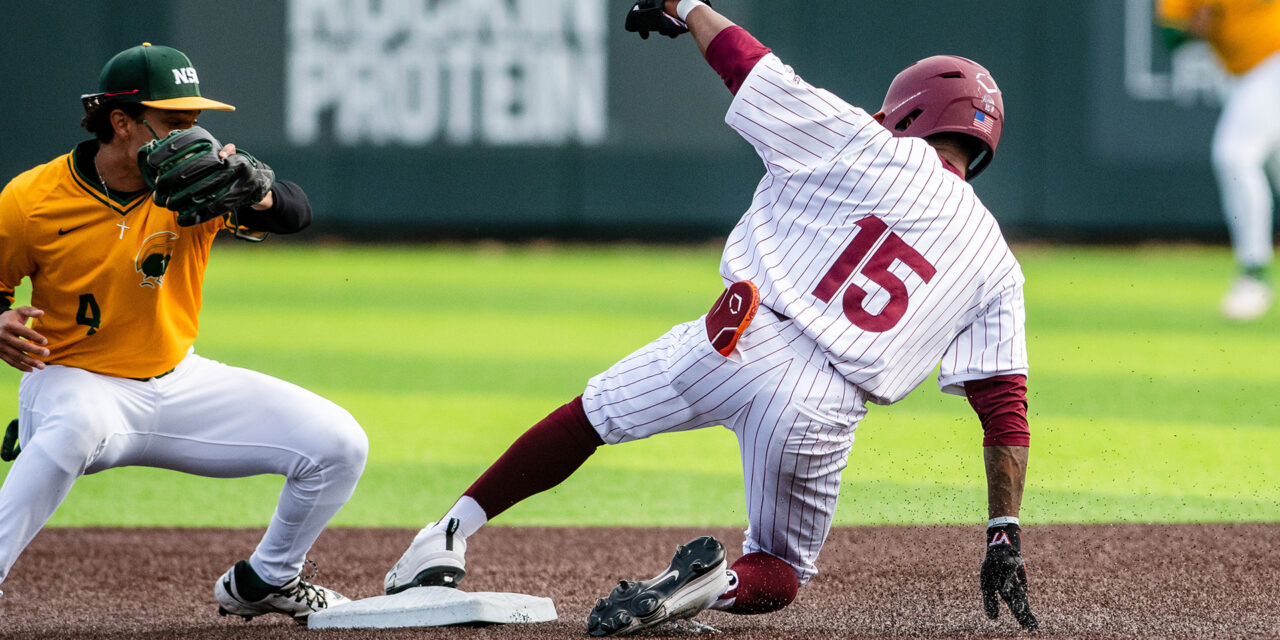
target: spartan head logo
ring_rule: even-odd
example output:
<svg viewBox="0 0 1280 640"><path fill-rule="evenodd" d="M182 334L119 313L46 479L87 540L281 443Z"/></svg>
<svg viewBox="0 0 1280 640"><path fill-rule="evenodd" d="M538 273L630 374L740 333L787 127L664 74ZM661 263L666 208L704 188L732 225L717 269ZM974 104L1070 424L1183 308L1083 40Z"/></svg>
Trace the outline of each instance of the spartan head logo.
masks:
<svg viewBox="0 0 1280 640"><path fill-rule="evenodd" d="M163 283L163 279L170 261L173 245L179 236L171 231L163 231L152 234L145 239L135 258L135 270L143 276L140 286L159 288Z"/></svg>

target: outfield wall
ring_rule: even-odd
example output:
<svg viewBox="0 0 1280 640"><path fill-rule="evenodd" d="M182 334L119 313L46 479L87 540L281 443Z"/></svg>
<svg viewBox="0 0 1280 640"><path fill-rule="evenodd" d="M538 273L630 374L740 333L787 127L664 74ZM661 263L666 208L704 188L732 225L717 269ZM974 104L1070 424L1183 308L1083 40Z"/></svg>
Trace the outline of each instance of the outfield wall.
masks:
<svg viewBox="0 0 1280 640"><path fill-rule="evenodd" d="M206 113L201 124L272 163L278 174L303 183L313 198L321 231L373 230L427 236L435 232L504 236L574 234L585 229L606 235L675 237L725 234L744 208L763 169L751 148L722 124L730 96L687 38L640 40L619 27L630 0L102 0L88 4L11 0L0 30L0 63L9 93L0 110L9 132L1 139L0 174L4 179L66 150L80 138L78 94L95 90L98 70L112 53L145 40L178 47L192 56L206 95L238 105L235 114ZM1221 240L1226 235L1208 162L1209 139L1225 82L1204 48L1170 58L1153 38L1148 0L966 3L932 1L906 8L898 3L827 0L800 3L724 0L723 8L810 81L874 111L895 72L920 57L944 51L984 61L1004 88L1008 122L995 165L976 183L984 199L1016 237L1075 237L1090 240L1154 237Z"/></svg>

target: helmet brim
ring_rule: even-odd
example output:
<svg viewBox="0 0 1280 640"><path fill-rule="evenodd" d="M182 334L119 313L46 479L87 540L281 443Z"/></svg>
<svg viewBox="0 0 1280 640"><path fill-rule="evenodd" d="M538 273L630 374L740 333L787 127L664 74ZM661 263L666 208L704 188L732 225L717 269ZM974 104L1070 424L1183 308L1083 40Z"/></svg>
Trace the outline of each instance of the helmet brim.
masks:
<svg viewBox="0 0 1280 640"><path fill-rule="evenodd" d="M148 107L165 110L207 110L234 111L235 107L231 105L199 96L189 96L157 100L145 100L139 102Z"/></svg>

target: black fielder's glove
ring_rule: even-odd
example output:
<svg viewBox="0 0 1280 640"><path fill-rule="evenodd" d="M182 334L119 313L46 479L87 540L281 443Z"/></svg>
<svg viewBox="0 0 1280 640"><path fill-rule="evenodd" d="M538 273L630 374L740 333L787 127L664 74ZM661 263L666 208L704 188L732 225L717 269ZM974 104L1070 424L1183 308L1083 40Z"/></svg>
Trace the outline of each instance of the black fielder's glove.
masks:
<svg viewBox="0 0 1280 640"><path fill-rule="evenodd" d="M0 460L7 462L13 461L21 451L21 447L18 443L19 429L19 423L17 419L13 419L8 425L5 431L2 444L0 444Z"/></svg>
<svg viewBox="0 0 1280 640"><path fill-rule="evenodd" d="M154 190L153 199L159 205L176 211L179 226L190 226L199 224L261 201L274 183L274 172L264 163L241 150L225 158L219 158L218 153L222 146L213 135L202 127L196 126L189 129L172 131L167 137L144 144L138 151L138 164L147 183Z"/></svg>
<svg viewBox="0 0 1280 640"><path fill-rule="evenodd" d="M1038 629L1038 621L1031 611L1028 598L1025 564L1020 551L1020 527L1016 524L1005 524L987 528L987 552L981 571L981 588L986 616L994 621L999 616L999 600L1003 599L1017 621L1025 629L1031 631Z"/></svg>
<svg viewBox="0 0 1280 640"><path fill-rule="evenodd" d="M628 13L625 22L625 29L630 32L638 32L642 39L647 39L651 31L673 38L688 32L686 23L664 12L664 0L638 0ZM710 7L711 2L703 2Z"/></svg>

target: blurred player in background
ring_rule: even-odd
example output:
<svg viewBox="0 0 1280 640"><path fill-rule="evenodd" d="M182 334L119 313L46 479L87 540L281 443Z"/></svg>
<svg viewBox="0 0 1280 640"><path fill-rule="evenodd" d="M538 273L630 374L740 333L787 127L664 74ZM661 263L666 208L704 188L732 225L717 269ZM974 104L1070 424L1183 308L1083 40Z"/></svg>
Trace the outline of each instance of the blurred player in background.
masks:
<svg viewBox="0 0 1280 640"><path fill-rule="evenodd" d="M805 82L758 40L700 1L642 0L628 14L627 27L644 35L691 33L707 61L735 95L725 121L756 149L767 169L748 210L730 234L719 269L727 288L703 318L679 325L587 382L586 391L525 432L465 493L440 520L425 527L385 578L389 594L419 585L456 586L465 574L466 538L515 503L564 481L603 443L618 444L662 433L723 425L736 433L740 446L749 524L742 555L729 567L721 543L705 536L681 546L665 571L649 581L624 581L589 611L585 625L592 636L626 634L713 608L737 614L765 613L786 607L817 570L815 563L828 534L857 424L871 403L892 404L910 393L941 363L940 388L967 396L985 431L982 450L989 489L984 561L976 580L987 616L997 618L1002 597L1022 627L1034 629L1020 544L1019 512L1028 458L1023 275L994 218L967 183L989 164L1002 131L1004 113L1001 92L986 68L959 56L929 57L900 72L889 88L881 112L873 115ZM691 116L674 105L652 123Z"/></svg>
<svg viewBox="0 0 1280 640"><path fill-rule="evenodd" d="M1240 272L1222 302L1222 314L1229 319L1244 321L1259 318L1271 307L1274 297L1274 284L1270 270L1273 257L1273 190L1280 190L1280 0L1157 0L1157 17L1166 42L1173 48L1192 39L1206 40L1216 52L1227 70L1239 78L1217 122L1212 144L1212 160Z"/></svg>
<svg viewBox="0 0 1280 640"><path fill-rule="evenodd" d="M278 612L302 621L314 611L347 599L301 578L306 554L330 519L351 496L366 462L368 439L349 412L307 390L263 374L209 360L194 353L203 278L214 236L232 220L235 234L260 239L263 232L294 233L310 225L311 207L300 186L275 178L270 168L231 145L222 145L195 123L202 109L233 110L232 106L202 97L195 68L180 50L145 44L118 53L102 68L98 93L85 95L82 126L94 136L66 154L16 176L0 194L0 360L21 371L19 415L6 439L5 458L19 451L0 491L0 582L64 499L79 476L122 466L150 466L210 477L285 476L284 488L266 533L249 559L235 564L213 587L220 612L246 617ZM15 289L24 278L31 278L31 306L12 307ZM150 175L159 156L170 171ZM251 317L238 330L257 332Z"/></svg>

